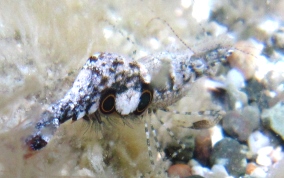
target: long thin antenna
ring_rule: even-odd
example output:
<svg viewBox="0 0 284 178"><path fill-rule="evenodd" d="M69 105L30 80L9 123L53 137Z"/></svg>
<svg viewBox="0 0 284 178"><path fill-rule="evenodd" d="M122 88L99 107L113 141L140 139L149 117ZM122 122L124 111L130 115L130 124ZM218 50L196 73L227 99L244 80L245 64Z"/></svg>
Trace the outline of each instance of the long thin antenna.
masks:
<svg viewBox="0 0 284 178"><path fill-rule="evenodd" d="M190 45L188 45L180 38L172 27L173 26L169 26L171 25L165 20L159 17L155 17L157 18L153 18L147 23L146 27L148 27L151 22L155 20L160 20L161 21L169 27L172 32L180 41L180 42L190 50L193 51L191 47L188 46Z"/></svg>

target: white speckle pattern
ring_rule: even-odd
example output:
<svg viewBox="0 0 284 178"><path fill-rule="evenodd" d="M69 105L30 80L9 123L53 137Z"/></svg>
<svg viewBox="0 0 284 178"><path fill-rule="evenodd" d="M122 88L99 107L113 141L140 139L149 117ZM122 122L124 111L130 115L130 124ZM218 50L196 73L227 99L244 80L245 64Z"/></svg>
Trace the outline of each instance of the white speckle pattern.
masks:
<svg viewBox="0 0 284 178"><path fill-rule="evenodd" d="M136 109L139 103L140 99L140 91L132 90L134 89L131 89L127 90L123 93L117 95L115 101L116 101L115 105L117 112L118 112L122 115L127 115L132 112Z"/></svg>

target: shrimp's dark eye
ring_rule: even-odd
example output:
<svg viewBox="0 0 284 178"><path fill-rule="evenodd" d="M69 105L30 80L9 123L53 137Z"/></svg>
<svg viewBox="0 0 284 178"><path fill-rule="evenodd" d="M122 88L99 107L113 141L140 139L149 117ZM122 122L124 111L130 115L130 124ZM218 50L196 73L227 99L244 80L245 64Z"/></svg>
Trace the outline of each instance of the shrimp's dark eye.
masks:
<svg viewBox="0 0 284 178"><path fill-rule="evenodd" d="M142 93L140 97L140 100L138 106L134 112L135 115L139 115L141 114L147 109L151 102L153 97L153 92L149 87L145 85L146 86L142 86Z"/></svg>
<svg viewBox="0 0 284 178"><path fill-rule="evenodd" d="M110 114L114 112L115 110L115 92L110 90L111 91L107 91L104 95L103 94L100 100L100 111L104 114Z"/></svg>

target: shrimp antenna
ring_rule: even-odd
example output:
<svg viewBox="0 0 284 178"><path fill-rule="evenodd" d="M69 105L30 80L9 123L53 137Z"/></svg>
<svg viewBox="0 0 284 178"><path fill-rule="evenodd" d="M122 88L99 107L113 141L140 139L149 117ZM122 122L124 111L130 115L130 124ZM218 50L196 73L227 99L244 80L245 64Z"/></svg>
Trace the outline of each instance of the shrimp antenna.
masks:
<svg viewBox="0 0 284 178"><path fill-rule="evenodd" d="M161 21L169 27L172 32L180 41L180 42L190 50L192 51L194 50L182 40L177 34L170 24L165 20L159 17L154 17L156 18L152 18L147 24L146 27L148 27L150 23L151 23L155 20L159 20Z"/></svg>

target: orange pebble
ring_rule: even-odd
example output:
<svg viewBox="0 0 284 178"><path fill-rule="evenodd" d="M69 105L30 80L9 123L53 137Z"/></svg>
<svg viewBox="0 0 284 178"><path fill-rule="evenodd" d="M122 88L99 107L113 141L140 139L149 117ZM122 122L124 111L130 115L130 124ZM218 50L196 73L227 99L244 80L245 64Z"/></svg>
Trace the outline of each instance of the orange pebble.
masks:
<svg viewBox="0 0 284 178"><path fill-rule="evenodd" d="M250 175L257 167L256 164L252 163L248 163L246 169L246 174Z"/></svg>
<svg viewBox="0 0 284 178"><path fill-rule="evenodd" d="M169 177L170 176L179 176L180 178L184 178L192 175L192 173L191 169L188 165L184 164L174 164L176 165L172 165L168 170Z"/></svg>
<svg viewBox="0 0 284 178"><path fill-rule="evenodd" d="M257 65L257 57L255 56L258 56L260 50L256 48L257 47L250 42L245 41L241 41L236 44L235 47L237 50L233 52L231 56L228 57L228 61L232 67L233 67L239 70L244 76L246 80L251 79L253 76L255 72Z"/></svg>

